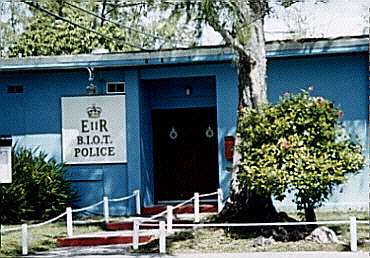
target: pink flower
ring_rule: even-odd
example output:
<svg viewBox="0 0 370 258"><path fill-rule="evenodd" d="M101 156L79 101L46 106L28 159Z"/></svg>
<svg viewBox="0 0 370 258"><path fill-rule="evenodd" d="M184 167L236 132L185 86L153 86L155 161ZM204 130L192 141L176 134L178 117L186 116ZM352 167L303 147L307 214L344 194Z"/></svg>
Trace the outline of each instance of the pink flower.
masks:
<svg viewBox="0 0 370 258"><path fill-rule="evenodd" d="M344 114L344 113L341 109L338 113L338 117L341 118L343 118Z"/></svg>
<svg viewBox="0 0 370 258"><path fill-rule="evenodd" d="M283 96L285 97L289 97L290 95L290 93L288 92L284 92Z"/></svg>
<svg viewBox="0 0 370 258"><path fill-rule="evenodd" d="M282 146L280 147L286 150L290 148L290 146L289 142L285 139L281 142L280 146Z"/></svg>
<svg viewBox="0 0 370 258"><path fill-rule="evenodd" d="M317 97L316 100L319 105L322 105L324 101L324 98L320 96L321 97Z"/></svg>

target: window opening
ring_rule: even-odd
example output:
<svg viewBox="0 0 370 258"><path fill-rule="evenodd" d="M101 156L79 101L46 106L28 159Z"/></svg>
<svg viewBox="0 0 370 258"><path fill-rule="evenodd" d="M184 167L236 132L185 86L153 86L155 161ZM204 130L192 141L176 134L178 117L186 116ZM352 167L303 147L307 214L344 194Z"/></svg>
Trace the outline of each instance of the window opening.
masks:
<svg viewBox="0 0 370 258"><path fill-rule="evenodd" d="M120 94L125 93L125 83L123 82L107 82L106 88L106 92L109 94Z"/></svg>

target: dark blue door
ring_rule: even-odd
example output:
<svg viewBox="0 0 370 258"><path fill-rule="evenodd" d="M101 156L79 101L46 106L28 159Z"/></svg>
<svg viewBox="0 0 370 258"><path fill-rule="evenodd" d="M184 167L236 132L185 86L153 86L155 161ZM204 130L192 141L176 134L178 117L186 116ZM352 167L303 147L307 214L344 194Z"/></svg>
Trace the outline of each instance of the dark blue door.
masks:
<svg viewBox="0 0 370 258"><path fill-rule="evenodd" d="M214 192L218 187L217 135L216 116L216 108L192 108L189 109L154 110L152 114L153 120L154 165L155 171L155 189L156 201L175 200L182 200L190 198L195 192L204 193Z"/></svg>

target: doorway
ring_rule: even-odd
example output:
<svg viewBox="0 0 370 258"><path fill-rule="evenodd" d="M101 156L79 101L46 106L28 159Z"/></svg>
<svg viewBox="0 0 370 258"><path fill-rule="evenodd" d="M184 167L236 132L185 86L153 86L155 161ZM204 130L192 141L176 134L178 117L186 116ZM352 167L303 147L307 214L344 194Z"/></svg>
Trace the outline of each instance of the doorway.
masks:
<svg viewBox="0 0 370 258"><path fill-rule="evenodd" d="M156 201L184 200L192 197L195 192L204 193L215 192L219 185L218 174L218 161L216 107L209 108L166 109L152 111L153 137L154 176L155 196Z"/></svg>

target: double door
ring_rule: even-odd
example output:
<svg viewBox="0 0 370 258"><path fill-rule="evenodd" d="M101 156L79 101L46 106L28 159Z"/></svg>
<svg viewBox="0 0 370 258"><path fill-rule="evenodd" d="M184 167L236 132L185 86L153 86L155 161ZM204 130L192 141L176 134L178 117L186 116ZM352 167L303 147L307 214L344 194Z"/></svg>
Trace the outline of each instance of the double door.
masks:
<svg viewBox="0 0 370 258"><path fill-rule="evenodd" d="M214 192L219 186L218 173L216 108L192 108L188 109L154 110L152 114L153 128L153 138L155 181L155 193L156 201L183 200L190 198L196 192L203 193Z"/></svg>

